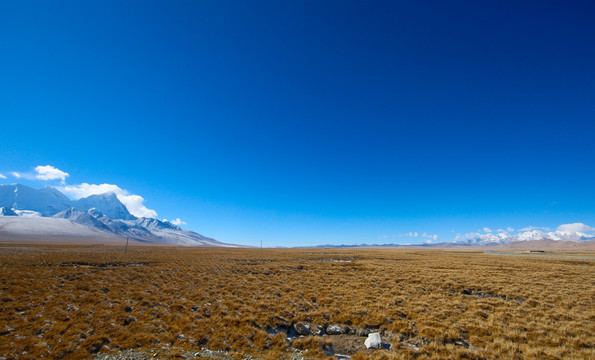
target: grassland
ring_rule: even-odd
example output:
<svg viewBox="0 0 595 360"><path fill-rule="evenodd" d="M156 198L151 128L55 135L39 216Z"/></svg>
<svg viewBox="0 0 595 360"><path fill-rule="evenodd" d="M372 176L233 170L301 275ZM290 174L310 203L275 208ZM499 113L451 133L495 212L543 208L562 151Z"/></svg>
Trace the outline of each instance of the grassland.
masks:
<svg viewBox="0 0 595 360"><path fill-rule="evenodd" d="M308 249L276 250L199 248L133 247L124 255L121 248L112 247L0 245L0 359L68 359L91 358L103 353L117 353L130 349L159 358L178 358L194 354L198 357L217 356L225 358L324 358L335 359L332 353L348 355L353 359L595 359L595 253L512 256L457 251L372 249ZM369 331L381 332L385 349L369 350L362 345ZM308 325L310 335L296 337L296 327L306 334Z"/></svg>

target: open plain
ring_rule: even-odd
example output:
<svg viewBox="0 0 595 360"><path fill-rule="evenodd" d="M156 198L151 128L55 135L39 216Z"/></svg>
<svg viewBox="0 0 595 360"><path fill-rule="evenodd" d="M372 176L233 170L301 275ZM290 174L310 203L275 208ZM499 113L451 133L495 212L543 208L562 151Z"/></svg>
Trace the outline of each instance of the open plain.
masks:
<svg viewBox="0 0 595 360"><path fill-rule="evenodd" d="M409 249L233 249L136 246L123 253L123 248L114 246L34 245L3 244L0 248L0 359L216 358L307 359L313 358L398 359L595 359L595 252L517 253L473 251ZM380 332L383 344L380 350L365 349L364 342L369 332Z"/></svg>

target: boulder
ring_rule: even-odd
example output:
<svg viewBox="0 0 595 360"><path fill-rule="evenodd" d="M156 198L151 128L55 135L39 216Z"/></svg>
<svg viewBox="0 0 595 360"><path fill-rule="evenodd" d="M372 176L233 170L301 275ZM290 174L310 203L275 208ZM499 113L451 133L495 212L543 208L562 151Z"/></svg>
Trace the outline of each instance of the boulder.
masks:
<svg viewBox="0 0 595 360"><path fill-rule="evenodd" d="M323 325L317 325L315 329L313 330L312 331L314 335L323 336L325 333L325 326Z"/></svg>
<svg viewBox="0 0 595 360"><path fill-rule="evenodd" d="M382 340L380 334L381 333L376 332L374 333L370 333L365 341L364 340L364 345L365 345L367 349L381 349L382 347Z"/></svg>
<svg viewBox="0 0 595 360"><path fill-rule="evenodd" d="M306 336L311 334L310 327L310 326L301 322L297 322L299 323L294 324L294 328L296 333L299 335L301 335Z"/></svg>
<svg viewBox="0 0 595 360"><path fill-rule="evenodd" d="M329 325L326 329L326 333L329 335L338 335L342 334L342 328L337 325Z"/></svg>

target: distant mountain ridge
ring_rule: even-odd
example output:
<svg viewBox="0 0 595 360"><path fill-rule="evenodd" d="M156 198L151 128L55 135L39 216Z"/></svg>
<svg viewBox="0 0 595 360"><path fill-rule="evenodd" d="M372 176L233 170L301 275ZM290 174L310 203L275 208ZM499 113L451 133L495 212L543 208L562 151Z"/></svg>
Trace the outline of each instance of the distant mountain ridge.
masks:
<svg viewBox="0 0 595 360"><path fill-rule="evenodd" d="M42 216L48 217L56 214L61 211L68 209L72 207L82 211L86 211L94 207L108 216L117 219L131 220L136 219L119 200L114 193L108 193L96 195L92 195L75 201L69 199L57 189L52 187L47 187L40 189L36 189L20 184L2 184L0 187L0 207L5 207L13 210L28 210L37 212Z"/></svg>
<svg viewBox="0 0 595 360"><path fill-rule="evenodd" d="M531 230L515 234L509 234L505 232L482 234L477 234L474 236L457 240L454 242L461 245L504 245L512 243L521 242L546 240L559 241L571 241L575 242L586 241L591 241L595 240L595 236L590 235L582 232L556 231L545 232L538 230Z"/></svg>
<svg viewBox="0 0 595 360"><path fill-rule="evenodd" d="M93 195L74 201L69 199L57 189L50 187L37 190L22 184L0 184L0 230L25 236L29 233L53 235L77 233L77 228L69 229L70 224L83 225L92 233L100 237L105 236L127 237L134 240L147 243L198 246L232 246L184 229L172 223L152 218L138 218L132 215L114 193L108 193ZM32 217L44 218L36 222Z"/></svg>
<svg viewBox="0 0 595 360"><path fill-rule="evenodd" d="M107 193L95 195L91 195L85 198L80 199L74 204L74 208L82 211L86 211L95 208L107 216L115 219L132 220L136 219L136 217L129 213L129 212L125 205L121 203L115 194L112 191L111 193Z"/></svg>

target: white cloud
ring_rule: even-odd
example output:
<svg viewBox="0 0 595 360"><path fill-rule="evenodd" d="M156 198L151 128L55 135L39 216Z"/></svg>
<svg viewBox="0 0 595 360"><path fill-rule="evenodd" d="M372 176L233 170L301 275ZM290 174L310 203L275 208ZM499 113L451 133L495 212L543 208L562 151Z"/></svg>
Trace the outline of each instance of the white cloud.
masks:
<svg viewBox="0 0 595 360"><path fill-rule="evenodd" d="M157 218L157 212L154 210L146 208L143 203L145 199L138 195L127 195L129 196L121 195L117 195L119 200L127 207L130 213L137 217Z"/></svg>
<svg viewBox="0 0 595 360"><path fill-rule="evenodd" d="M518 230L520 231L526 231L541 230L548 231L551 229L547 227L540 227L528 226L520 229Z"/></svg>
<svg viewBox="0 0 595 360"><path fill-rule="evenodd" d="M50 165L46 165L44 166L38 166L34 169L36 173L35 178L39 180L60 180L63 184L65 180L69 175L69 174L54 167Z"/></svg>
<svg viewBox="0 0 595 360"><path fill-rule="evenodd" d="M155 210L149 209L144 205L144 198L138 195L132 194L116 185L112 184L93 184L83 183L78 185L67 185L59 187L58 189L68 196L75 200L89 196L113 192L126 207L131 214L137 217L142 217L157 218L157 213Z"/></svg>
<svg viewBox="0 0 595 360"><path fill-rule="evenodd" d="M594 228L582 223L572 223L570 224L563 224L559 226L558 225L557 231L564 232L572 232L570 233L584 232L595 231L595 228Z"/></svg>
<svg viewBox="0 0 595 360"><path fill-rule="evenodd" d="M13 171L9 173L12 177L19 179L38 180L46 181L53 180L60 180L61 183L64 184L66 178L69 174L53 166L49 165L45 165L43 166L37 166L34 168L34 172L19 172Z"/></svg>
<svg viewBox="0 0 595 360"><path fill-rule="evenodd" d="M398 235L400 237L417 237L419 236L418 232L411 232L407 233Z"/></svg>
<svg viewBox="0 0 595 360"><path fill-rule="evenodd" d="M515 230L515 229L511 227L507 227L507 231L510 232L514 232Z"/></svg>
<svg viewBox="0 0 595 360"><path fill-rule="evenodd" d="M169 222L173 224L178 226L186 224L187 223L183 221L179 218L174 219L176 220L171 220L171 221L164 218L163 221L165 222Z"/></svg>
<svg viewBox="0 0 595 360"><path fill-rule="evenodd" d="M425 232L420 235L424 238L431 239L435 241L438 240L438 235L436 234L430 234Z"/></svg>
<svg viewBox="0 0 595 360"><path fill-rule="evenodd" d="M424 232L420 234L419 232L408 232L408 233L396 235L393 235L393 237L401 237L418 238L420 237L426 239L434 240L434 241L438 240L438 235L436 234L431 234Z"/></svg>
<svg viewBox="0 0 595 360"><path fill-rule="evenodd" d="M1 173L0 174L0 179L6 179L7 177Z"/></svg>
<svg viewBox="0 0 595 360"><path fill-rule="evenodd" d="M492 231L490 228L486 227L485 228L484 226L483 231L487 233L491 233Z"/></svg>

